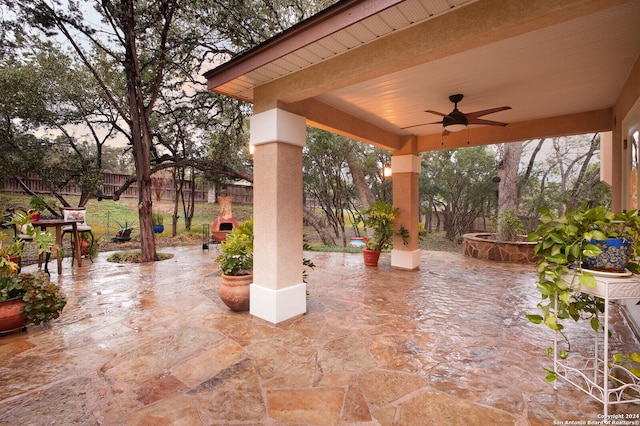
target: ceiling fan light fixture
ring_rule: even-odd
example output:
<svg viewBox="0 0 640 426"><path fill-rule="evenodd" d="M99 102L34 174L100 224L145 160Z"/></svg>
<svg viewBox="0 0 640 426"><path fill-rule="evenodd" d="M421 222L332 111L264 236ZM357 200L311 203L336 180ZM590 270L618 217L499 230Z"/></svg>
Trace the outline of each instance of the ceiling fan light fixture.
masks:
<svg viewBox="0 0 640 426"><path fill-rule="evenodd" d="M450 132L457 132L466 129L468 125L468 119L456 108L450 114L444 117L442 122L444 129Z"/></svg>
<svg viewBox="0 0 640 426"><path fill-rule="evenodd" d="M464 130L468 127L467 126L466 124L450 124L448 125L444 125L444 127L447 131L452 132L457 132L463 130Z"/></svg>

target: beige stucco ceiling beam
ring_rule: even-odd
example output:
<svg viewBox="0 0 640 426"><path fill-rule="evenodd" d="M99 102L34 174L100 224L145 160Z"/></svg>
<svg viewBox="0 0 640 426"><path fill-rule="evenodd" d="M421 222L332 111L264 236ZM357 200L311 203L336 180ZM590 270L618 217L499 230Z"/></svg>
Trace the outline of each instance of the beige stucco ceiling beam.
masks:
<svg viewBox="0 0 640 426"><path fill-rule="evenodd" d="M487 126L472 128L444 136L437 134L418 136L418 148L420 152L433 150L448 149L472 146L529 140L534 139L610 131L612 127L612 108L601 110L541 119L518 122L512 123L505 127L497 127Z"/></svg>
<svg viewBox="0 0 640 426"><path fill-rule="evenodd" d="M292 103L431 61L578 17L621 3L622 0L511 0L483 0L459 8L411 27L386 36L333 58L258 87L254 91L255 108L257 112L276 107L279 102ZM210 89L216 89L210 84Z"/></svg>
<svg viewBox="0 0 640 426"><path fill-rule="evenodd" d="M401 136L375 126L359 118L314 99L308 99L308 100L289 105L279 104L280 108L305 117L309 125L340 134L349 138L372 144L390 150L397 150L401 148L403 144Z"/></svg>

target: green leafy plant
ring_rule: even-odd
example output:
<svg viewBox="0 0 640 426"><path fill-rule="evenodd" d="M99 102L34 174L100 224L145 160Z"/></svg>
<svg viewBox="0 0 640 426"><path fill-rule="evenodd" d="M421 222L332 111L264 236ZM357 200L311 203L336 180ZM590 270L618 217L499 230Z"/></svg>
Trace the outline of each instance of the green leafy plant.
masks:
<svg viewBox="0 0 640 426"><path fill-rule="evenodd" d="M39 255L59 250L61 249L55 243L55 237L49 232L43 231L34 227L31 223L31 219L34 213L27 213L20 211L15 211L12 216L12 220L13 224L32 240L35 244ZM23 246L19 248L21 258Z"/></svg>
<svg viewBox="0 0 640 426"><path fill-rule="evenodd" d="M631 353L616 353L611 356L609 366L609 379L614 385L622 388L622 399L636 399L640 398L640 355L636 352Z"/></svg>
<svg viewBox="0 0 640 426"><path fill-rule="evenodd" d="M31 273L22 273L17 277L18 285L24 293L21 298L26 304L21 313L27 316L27 322L36 325L53 320L59 317L62 310L67 303L66 299L62 294L59 287L50 281L49 276L42 272Z"/></svg>
<svg viewBox="0 0 640 426"><path fill-rule="evenodd" d="M640 377L640 355L636 352L626 354L622 353L616 353L611 357L611 361L612 365L619 365L627 369L633 374L638 377Z"/></svg>
<svg viewBox="0 0 640 426"><path fill-rule="evenodd" d="M365 227L370 229L374 232L372 236L366 243L366 248L370 250L382 250L390 247L392 242L394 223L398 213L398 209L386 202L382 201L378 201L362 212L362 215Z"/></svg>
<svg viewBox="0 0 640 426"><path fill-rule="evenodd" d="M516 241L526 232L520 220L515 213L515 209L506 209L497 216L495 232L497 241Z"/></svg>
<svg viewBox="0 0 640 426"><path fill-rule="evenodd" d="M30 197L29 206L36 212L41 212L47 209L48 205L45 199L39 196L35 195L34 195Z"/></svg>
<svg viewBox="0 0 640 426"><path fill-rule="evenodd" d="M130 233L133 231L134 227L126 220L123 222L115 221L118 226L118 234L124 235L125 234Z"/></svg>
<svg viewBox="0 0 640 426"><path fill-rule="evenodd" d="M153 211L152 214L152 222L154 226L156 226L163 225L163 221L164 215L162 212L158 211Z"/></svg>
<svg viewBox="0 0 640 426"><path fill-rule="evenodd" d="M316 265L309 259L307 258L303 258L303 265L305 268L314 269ZM310 250L311 246L306 235L303 235L303 250ZM303 269L303 283L307 283L308 274L307 269Z"/></svg>
<svg viewBox="0 0 640 426"><path fill-rule="evenodd" d="M557 351L560 358L566 358L571 350L571 345L563 331L563 320L588 320L595 331L600 329L600 314L604 312L604 303L602 299L582 292L580 288L597 286L595 277L583 267L583 263L587 258L596 257L602 251L590 241L618 237L628 239L632 245L633 257L637 257L637 243L640 232L640 219L636 211L614 213L601 206L590 207L584 204L577 209L567 211L562 217L555 217L548 207L540 207L540 223L536 230L528 235L527 241L537 242L535 252L539 257L537 264L538 280L536 286L541 295L541 300L537 305L542 314L528 314L527 319L536 324L543 324L562 335L567 344L567 349ZM630 262L627 268L637 273L639 269L636 263ZM554 376L550 375L547 380L553 380Z"/></svg>
<svg viewBox="0 0 640 426"><path fill-rule="evenodd" d="M401 226L397 234L399 236L402 238L403 245L408 245L409 241L409 232L406 227L402 226Z"/></svg>
<svg viewBox="0 0 640 426"><path fill-rule="evenodd" d="M252 274L253 266L253 218L250 219L238 225L237 227L227 234L225 241L222 242L221 247L222 252L215 260L219 265L224 274L236 276Z"/></svg>
<svg viewBox="0 0 640 426"><path fill-rule="evenodd" d="M67 303L58 286L51 282L48 275L40 271L32 274L24 273L19 273L19 260L23 252L24 242L20 240L14 240L10 243L0 242L0 302L20 297L25 303L20 313L27 316L27 323L36 325L59 317L60 313ZM42 252L50 252L54 246L51 242L53 237L48 233L34 231L34 241L39 242ZM20 224L24 217L13 215L14 223Z"/></svg>
<svg viewBox="0 0 640 426"><path fill-rule="evenodd" d="M127 251L119 251L112 254L107 258L108 263L109 262L126 264L133 263L142 263L142 254L141 250L129 250ZM156 260L159 261L170 259L174 257L173 254L157 252L156 256Z"/></svg>

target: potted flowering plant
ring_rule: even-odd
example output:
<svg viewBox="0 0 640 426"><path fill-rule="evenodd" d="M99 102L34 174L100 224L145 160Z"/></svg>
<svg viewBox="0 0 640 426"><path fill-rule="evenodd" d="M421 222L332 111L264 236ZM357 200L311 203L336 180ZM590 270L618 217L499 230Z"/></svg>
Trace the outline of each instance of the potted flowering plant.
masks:
<svg viewBox="0 0 640 426"><path fill-rule="evenodd" d="M365 228L370 229L373 235L367 239L365 248L363 248L363 254L366 266L377 266L378 261L381 251L391 247L394 231L394 226L395 220L398 214L398 209L384 201L377 201L362 213Z"/></svg>
<svg viewBox="0 0 640 426"><path fill-rule="evenodd" d="M244 311L249 309L249 286L253 280L253 220L252 218L242 223L226 235L226 239L221 244L221 253L215 260L219 265L222 272L222 283L219 289L219 295L222 300L231 310L238 311Z"/></svg>

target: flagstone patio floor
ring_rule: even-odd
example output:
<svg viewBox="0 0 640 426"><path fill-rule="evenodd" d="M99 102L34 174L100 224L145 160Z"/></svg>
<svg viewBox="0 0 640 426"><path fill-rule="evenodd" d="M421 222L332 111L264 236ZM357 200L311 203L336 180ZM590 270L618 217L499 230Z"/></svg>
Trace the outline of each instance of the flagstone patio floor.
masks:
<svg viewBox="0 0 640 426"><path fill-rule="evenodd" d="M536 312L535 270L533 265L494 263L442 252L423 252L419 271L392 270L388 254L383 254L379 267L365 267L359 254L305 253L317 266L308 277L308 313L275 326L248 314L229 311L216 295L220 280L214 260L217 250L203 251L199 246L160 249L175 255L172 259L150 264L114 264L106 261L106 253L73 269L66 258L61 276L52 271L52 279L62 286L69 300L59 320L0 338L0 424L5 425L486 425L531 425L586 424L602 420L602 405L566 382L546 383L544 367L552 367L545 350L552 344L553 333L545 327L529 323L524 314ZM638 351L638 341L614 305L611 342L615 350ZM588 326L576 325L568 330L574 338L574 351L592 351L592 334ZM627 404L611 407L608 413L638 418L640 405Z"/></svg>

